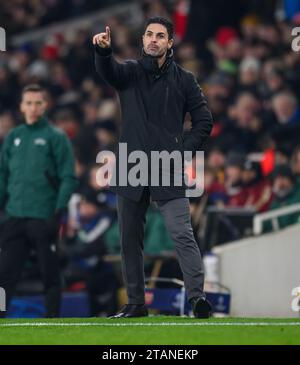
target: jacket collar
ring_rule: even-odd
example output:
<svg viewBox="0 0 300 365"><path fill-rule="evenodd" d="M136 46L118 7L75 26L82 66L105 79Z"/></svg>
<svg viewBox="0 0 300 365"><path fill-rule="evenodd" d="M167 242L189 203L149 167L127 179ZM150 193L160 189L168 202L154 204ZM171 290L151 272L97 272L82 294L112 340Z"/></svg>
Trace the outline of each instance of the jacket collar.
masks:
<svg viewBox="0 0 300 365"><path fill-rule="evenodd" d="M152 56L145 53L144 49L142 49L142 57L139 61L139 62L145 70L154 76L160 76L168 71L169 67L173 61L174 59L173 53L173 49L168 50L167 53L166 59L164 63L160 68L158 64L157 58Z"/></svg>
<svg viewBox="0 0 300 365"><path fill-rule="evenodd" d="M47 124L48 122L47 118L45 117L47 116L43 116L41 117L37 120L37 121L32 124L27 124L26 122L26 126L31 129L36 129L41 127Z"/></svg>

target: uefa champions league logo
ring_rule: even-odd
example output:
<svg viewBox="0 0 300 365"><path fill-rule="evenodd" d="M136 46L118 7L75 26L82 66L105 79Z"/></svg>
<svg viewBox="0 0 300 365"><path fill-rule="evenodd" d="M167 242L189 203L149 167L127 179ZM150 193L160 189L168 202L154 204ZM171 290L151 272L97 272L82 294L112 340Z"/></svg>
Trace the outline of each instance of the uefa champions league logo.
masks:
<svg viewBox="0 0 300 365"><path fill-rule="evenodd" d="M0 27L0 51L6 51L6 33L4 28Z"/></svg>
<svg viewBox="0 0 300 365"><path fill-rule="evenodd" d="M296 38L292 39L291 47L294 52L298 52L300 49L300 27L294 27L292 30L291 35Z"/></svg>
<svg viewBox="0 0 300 365"><path fill-rule="evenodd" d="M292 293L291 294L293 298L292 300L291 307L294 312L300 312L300 287L296 287L292 289Z"/></svg>

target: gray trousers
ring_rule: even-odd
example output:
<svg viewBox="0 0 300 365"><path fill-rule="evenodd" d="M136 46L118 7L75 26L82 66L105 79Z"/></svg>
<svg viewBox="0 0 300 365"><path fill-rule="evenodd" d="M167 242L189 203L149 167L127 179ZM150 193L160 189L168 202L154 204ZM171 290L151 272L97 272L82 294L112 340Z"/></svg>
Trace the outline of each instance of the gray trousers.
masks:
<svg viewBox="0 0 300 365"><path fill-rule="evenodd" d="M149 190L145 188L139 203L118 195L118 216L120 236L122 265L122 271L124 282L126 288L129 304L145 304L145 294L144 290L145 286L144 273L143 244L147 209L150 203L150 197ZM194 237L191 225L191 221L188 198L175 198L177 199L156 201L156 203L164 219L165 225L174 243L176 253L183 276L188 299L189 300L194 297L206 297L203 291L204 279L204 274L203 263L200 251Z"/></svg>

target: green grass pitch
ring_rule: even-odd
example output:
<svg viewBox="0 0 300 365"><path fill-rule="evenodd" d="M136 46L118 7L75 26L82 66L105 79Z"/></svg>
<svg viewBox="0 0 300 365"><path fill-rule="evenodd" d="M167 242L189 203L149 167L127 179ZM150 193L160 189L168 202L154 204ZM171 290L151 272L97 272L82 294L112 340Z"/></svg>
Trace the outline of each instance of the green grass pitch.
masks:
<svg viewBox="0 0 300 365"><path fill-rule="evenodd" d="M184 317L166 316L151 316L147 318L124 319L88 318L32 319L0 319L0 345L27 345L44 345L48 344L59 345L72 345L85 344L98 345L102 344L109 345L206 345L218 344L243 345L251 344L270 345L274 344L283 345L289 345L300 344L300 318L279 319L263 318L212 318L207 320Z"/></svg>

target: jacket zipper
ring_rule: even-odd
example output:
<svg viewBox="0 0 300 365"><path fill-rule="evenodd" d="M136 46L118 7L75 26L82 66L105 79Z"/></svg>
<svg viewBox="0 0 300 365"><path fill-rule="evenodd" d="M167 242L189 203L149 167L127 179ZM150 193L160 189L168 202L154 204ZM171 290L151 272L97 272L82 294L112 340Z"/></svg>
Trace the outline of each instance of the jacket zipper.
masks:
<svg viewBox="0 0 300 365"><path fill-rule="evenodd" d="M167 116L167 109L169 94L169 86L167 83L166 90L165 104L164 107L164 115Z"/></svg>

